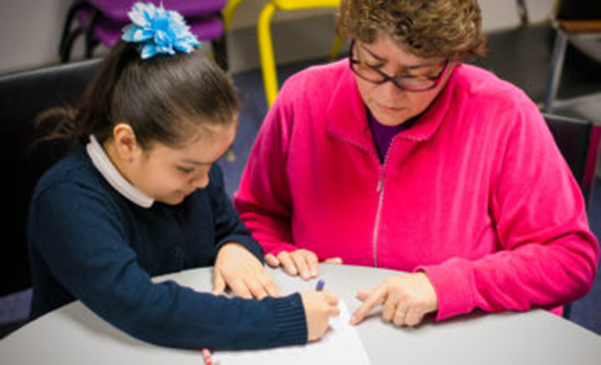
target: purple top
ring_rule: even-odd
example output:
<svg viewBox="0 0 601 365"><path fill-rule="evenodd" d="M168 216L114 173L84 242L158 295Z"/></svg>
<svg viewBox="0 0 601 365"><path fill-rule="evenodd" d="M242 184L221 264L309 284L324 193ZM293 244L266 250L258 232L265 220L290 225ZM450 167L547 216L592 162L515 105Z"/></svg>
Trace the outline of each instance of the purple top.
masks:
<svg viewBox="0 0 601 365"><path fill-rule="evenodd" d="M409 120L397 126L390 126L384 125L377 121L371 112L367 108L367 113L368 119L375 143L381 162L384 162L385 157L392 140L397 134L404 130L409 128L413 124L417 117Z"/></svg>

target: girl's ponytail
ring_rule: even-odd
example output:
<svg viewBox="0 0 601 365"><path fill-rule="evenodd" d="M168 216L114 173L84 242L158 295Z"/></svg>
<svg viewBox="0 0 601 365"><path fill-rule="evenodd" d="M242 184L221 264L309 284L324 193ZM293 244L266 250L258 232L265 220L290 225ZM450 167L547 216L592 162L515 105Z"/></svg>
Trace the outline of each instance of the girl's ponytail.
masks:
<svg viewBox="0 0 601 365"><path fill-rule="evenodd" d="M36 117L35 124L36 128L44 131L44 135L35 141L35 144L57 140L86 140L90 134L94 134L98 138L103 140L107 138L112 127L111 118L111 108L115 87L119 80L122 71L127 64L138 57L135 47L120 41L110 52L91 81L77 105L65 105L51 108L42 112Z"/></svg>

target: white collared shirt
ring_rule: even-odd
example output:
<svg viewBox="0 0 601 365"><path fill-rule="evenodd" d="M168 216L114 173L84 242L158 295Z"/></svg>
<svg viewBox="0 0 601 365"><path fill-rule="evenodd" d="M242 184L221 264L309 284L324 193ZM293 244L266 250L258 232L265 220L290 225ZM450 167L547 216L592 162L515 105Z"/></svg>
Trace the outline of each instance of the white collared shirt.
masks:
<svg viewBox="0 0 601 365"><path fill-rule="evenodd" d="M133 185L124 178L114 165L94 135L90 135L90 141L86 146L86 150L93 164L97 169L113 188L130 201L144 208L149 208L154 204L154 199L148 196Z"/></svg>

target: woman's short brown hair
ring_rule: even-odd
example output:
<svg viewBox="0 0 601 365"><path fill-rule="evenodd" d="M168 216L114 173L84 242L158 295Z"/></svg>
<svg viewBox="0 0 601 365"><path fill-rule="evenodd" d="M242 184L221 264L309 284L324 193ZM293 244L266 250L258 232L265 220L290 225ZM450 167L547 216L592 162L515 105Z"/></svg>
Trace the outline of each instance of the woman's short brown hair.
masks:
<svg viewBox="0 0 601 365"><path fill-rule="evenodd" d="M376 40L377 33L382 33L392 38L403 50L421 58L446 57L455 60L461 61L473 55L483 55L485 39L481 27L481 13L477 0L342 0L341 6L337 16L337 30L340 34L369 44Z"/></svg>

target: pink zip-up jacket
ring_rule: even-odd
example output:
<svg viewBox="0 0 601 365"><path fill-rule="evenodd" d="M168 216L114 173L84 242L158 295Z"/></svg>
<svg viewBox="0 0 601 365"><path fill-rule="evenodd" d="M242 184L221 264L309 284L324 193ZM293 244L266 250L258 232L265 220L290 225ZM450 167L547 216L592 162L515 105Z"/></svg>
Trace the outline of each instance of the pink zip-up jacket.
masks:
<svg viewBox="0 0 601 365"><path fill-rule="evenodd" d="M303 248L315 252L320 260L340 256L345 264L381 267L409 272L425 271L435 288L439 305L437 320L480 309L485 311L526 310L534 307L555 308L583 296L589 291L596 275L600 246L589 228L581 192L537 108L522 91L485 70L469 65L457 66L443 91L414 125L393 138L383 164L379 158L354 76L346 59L332 64L310 68L288 79L268 114L258 135L235 198L235 205L247 227L269 254Z"/></svg>

